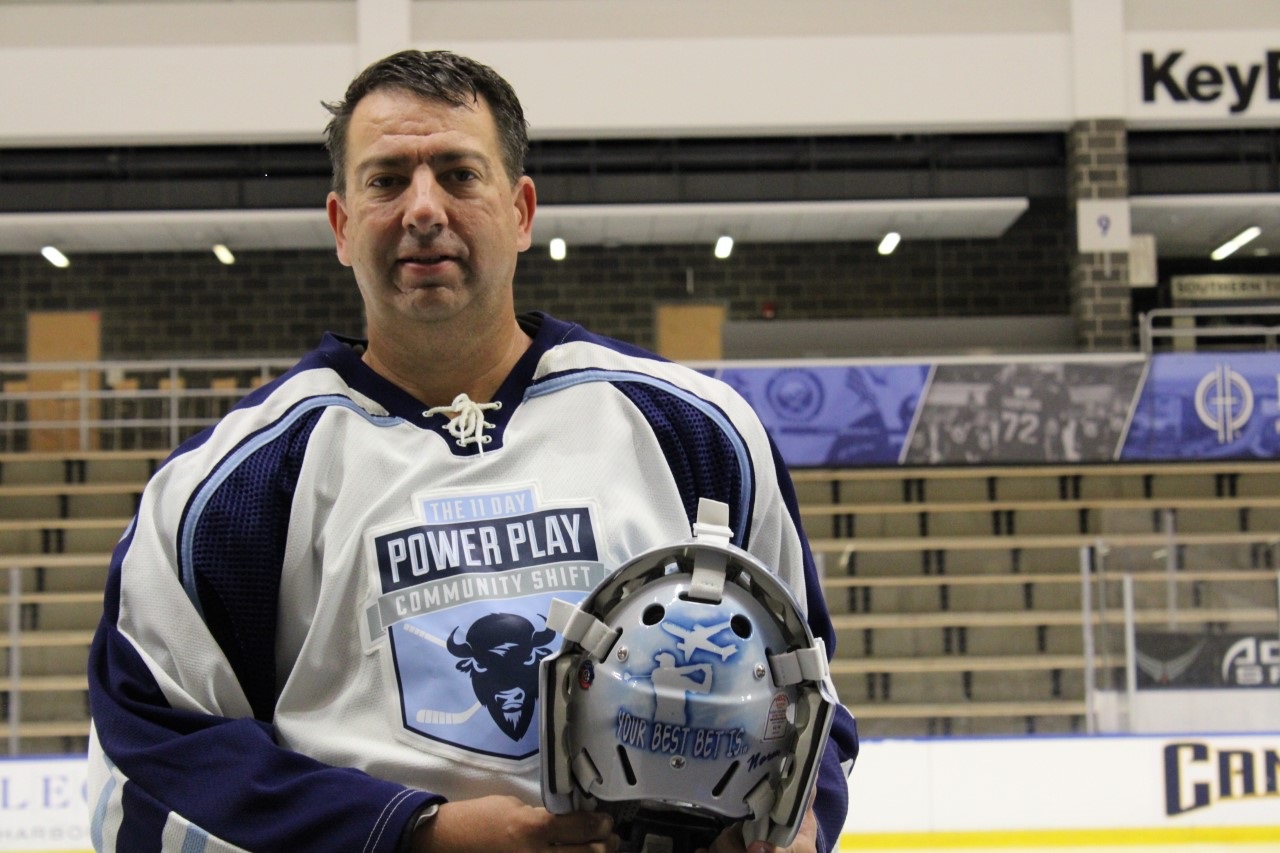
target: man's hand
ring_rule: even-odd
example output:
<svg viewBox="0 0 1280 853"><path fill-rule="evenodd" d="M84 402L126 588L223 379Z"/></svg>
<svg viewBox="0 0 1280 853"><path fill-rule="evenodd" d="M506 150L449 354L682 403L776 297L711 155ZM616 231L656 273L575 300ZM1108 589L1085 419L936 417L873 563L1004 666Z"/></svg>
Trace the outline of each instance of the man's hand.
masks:
<svg viewBox="0 0 1280 853"><path fill-rule="evenodd" d="M711 846L710 851L699 851L699 853L817 853L817 820L811 808L803 819L797 835L792 844L784 849L778 848L764 841L753 841L748 847L744 844L740 825L734 825L723 831Z"/></svg>
<svg viewBox="0 0 1280 853"><path fill-rule="evenodd" d="M612 833L613 823L609 814L594 812L576 812L564 815L553 815L543 808L530 806L515 797L494 795L470 800L462 800L441 804L435 816L414 834L412 846L413 853L493 853L497 851L516 853L537 853L554 849L555 853L614 853L620 845L620 839Z"/></svg>

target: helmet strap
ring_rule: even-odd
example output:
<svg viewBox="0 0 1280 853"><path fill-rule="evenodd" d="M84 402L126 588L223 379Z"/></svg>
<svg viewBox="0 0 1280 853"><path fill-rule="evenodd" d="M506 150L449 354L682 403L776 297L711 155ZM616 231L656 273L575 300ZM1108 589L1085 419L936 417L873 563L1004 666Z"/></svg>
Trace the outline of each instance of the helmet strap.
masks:
<svg viewBox="0 0 1280 853"><path fill-rule="evenodd" d="M689 599L718 604L722 598L728 557L723 551L708 549L696 552L690 587L688 593ZM728 526L729 508L727 504L700 497L697 518L692 527L695 542L724 547L729 545L733 534L732 529Z"/></svg>

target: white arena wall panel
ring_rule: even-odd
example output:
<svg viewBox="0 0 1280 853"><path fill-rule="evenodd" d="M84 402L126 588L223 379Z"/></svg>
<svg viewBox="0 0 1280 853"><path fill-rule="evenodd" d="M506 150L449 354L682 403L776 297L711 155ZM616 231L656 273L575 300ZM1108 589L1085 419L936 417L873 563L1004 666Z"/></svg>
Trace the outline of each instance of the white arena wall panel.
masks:
<svg viewBox="0 0 1280 853"><path fill-rule="evenodd" d="M1235 851L1273 849L1280 844L1280 813L1276 809L1280 732L1239 735L1094 736L1015 738L948 738L866 741L850 782L850 810L838 850L969 850L982 849L1055 850L1078 849ZM91 805L86 800L84 758L71 756L0 759L0 853L88 852Z"/></svg>
<svg viewBox="0 0 1280 853"><path fill-rule="evenodd" d="M0 3L0 73L13 84L0 89L0 146L316 141L327 116L319 103L339 96L353 73L392 46L445 47L474 55L508 76L523 97L536 137L574 138L833 133L964 132L1066 128L1080 118L1124 118L1141 127L1226 127L1274 124L1280 114L1280 96L1273 99L1268 54L1280 45L1280 7L1267 0L1241 0L1215 4L1129 0L1117 16L1112 0L973 0L963 3L769 2L765 0L599 4L576 0L386 2L382 0L268 0L252 3ZM1221 93L1198 83L1199 98L1176 99L1164 85L1153 100L1143 101L1142 53L1185 50L1173 68L1183 83L1196 67L1210 64L1222 74ZM1261 65L1250 106L1236 111L1229 67L1246 74Z"/></svg>

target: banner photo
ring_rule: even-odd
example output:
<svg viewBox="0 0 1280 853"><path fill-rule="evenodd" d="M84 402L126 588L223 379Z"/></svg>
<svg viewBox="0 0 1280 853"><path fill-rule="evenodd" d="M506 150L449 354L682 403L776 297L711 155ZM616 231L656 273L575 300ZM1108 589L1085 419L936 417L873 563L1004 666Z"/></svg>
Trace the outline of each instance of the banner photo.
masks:
<svg viewBox="0 0 1280 853"><path fill-rule="evenodd" d="M1103 462L1113 460L1143 368L1142 361L1072 361L1063 359L1021 362L938 364L926 392L904 462L915 465L948 465L1006 463Z"/></svg>
<svg viewBox="0 0 1280 853"><path fill-rule="evenodd" d="M826 467L1092 463L1202 459L1280 459L1280 353L1254 352L1095 356L1083 355L997 360L957 358L922 361L877 360L829 362L727 363L701 368L735 387L755 408L790 467Z"/></svg>
<svg viewBox="0 0 1280 853"><path fill-rule="evenodd" d="M1273 632L1267 635L1194 633L1190 632L1137 632L1136 639L1137 689L1180 689L1273 688L1280 687L1280 638Z"/></svg>
<svg viewBox="0 0 1280 853"><path fill-rule="evenodd" d="M1280 383L1280 353L1235 353L1158 354L1151 359L1150 370L1136 407L1121 458L1136 461L1212 459L1280 459L1280 410L1277 405L1277 388Z"/></svg>

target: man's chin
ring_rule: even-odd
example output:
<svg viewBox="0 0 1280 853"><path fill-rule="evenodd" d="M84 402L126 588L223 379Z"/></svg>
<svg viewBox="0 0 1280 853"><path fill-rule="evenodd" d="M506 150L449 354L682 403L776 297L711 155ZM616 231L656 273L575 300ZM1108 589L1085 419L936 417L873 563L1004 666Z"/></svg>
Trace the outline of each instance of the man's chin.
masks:
<svg viewBox="0 0 1280 853"><path fill-rule="evenodd" d="M402 284L399 286L400 295L398 300L403 308L411 312L433 311L442 310L448 312L456 309L466 302L465 294L458 286L440 282L419 282Z"/></svg>

